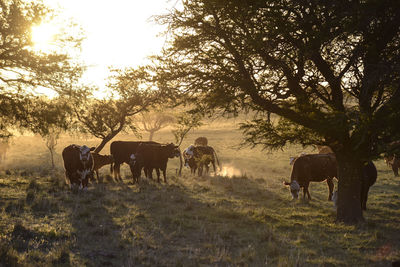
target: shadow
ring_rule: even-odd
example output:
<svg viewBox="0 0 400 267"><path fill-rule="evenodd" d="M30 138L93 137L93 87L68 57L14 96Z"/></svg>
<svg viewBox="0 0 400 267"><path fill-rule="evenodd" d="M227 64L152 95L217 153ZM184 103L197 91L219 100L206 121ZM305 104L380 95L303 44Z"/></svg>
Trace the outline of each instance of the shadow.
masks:
<svg viewBox="0 0 400 267"><path fill-rule="evenodd" d="M73 231L71 234L74 241L71 250L79 259L79 264L87 266L121 266L121 259L127 258L126 251L122 247L120 232L122 226L117 224L114 219L124 215L129 211L124 204L114 193L115 189L119 185L109 184L99 184L92 184L87 191L80 191L76 193L68 192L63 203L63 209L68 210L69 218Z"/></svg>

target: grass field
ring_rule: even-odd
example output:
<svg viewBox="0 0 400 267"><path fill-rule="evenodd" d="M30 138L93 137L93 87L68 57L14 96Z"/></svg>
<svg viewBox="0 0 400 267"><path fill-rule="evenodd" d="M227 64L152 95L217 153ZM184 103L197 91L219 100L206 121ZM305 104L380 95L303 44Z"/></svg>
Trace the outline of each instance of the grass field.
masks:
<svg viewBox="0 0 400 267"><path fill-rule="evenodd" d="M65 184L61 155L62 148L71 143L95 145L99 142L94 139L74 139L68 136L62 138L56 152L56 169L51 171L49 154L42 140L36 137L19 137L14 139L5 163L0 166L0 263L4 266L209 266L391 266L391 261L400 260L400 182L382 160L375 162L378 169L378 180L371 189L365 214L366 222L355 226L349 226L335 223L335 211L331 202L327 201L328 191L326 183L312 183L310 187L311 201L292 201L288 190L281 182L290 175L289 156L297 155L304 150L300 147L290 147L282 151L270 153L256 149L245 148L237 149L241 139L240 133L231 126L220 124L212 130L206 126L189 134L182 147L187 147L197 136L207 136L210 145L214 147L224 168L220 176L194 177L186 168L180 178L175 174L180 160L172 159L168 166L168 185L142 179L140 185L132 185L128 166L122 168L124 184L113 183L109 178L102 184L91 184L87 192L72 193ZM167 130L155 135L156 141L173 142L173 135ZM131 136L118 136L114 140L137 140ZM103 177L109 174L109 167L105 166L100 172ZM108 144L102 153L108 153Z"/></svg>

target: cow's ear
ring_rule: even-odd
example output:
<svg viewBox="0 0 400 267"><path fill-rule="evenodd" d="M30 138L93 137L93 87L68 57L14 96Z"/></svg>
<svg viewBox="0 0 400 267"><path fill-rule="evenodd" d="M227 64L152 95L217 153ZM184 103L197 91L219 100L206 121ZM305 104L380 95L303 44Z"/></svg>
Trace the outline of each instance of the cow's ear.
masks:
<svg viewBox="0 0 400 267"><path fill-rule="evenodd" d="M95 147L91 147L90 150L90 151L94 151L95 149Z"/></svg>
<svg viewBox="0 0 400 267"><path fill-rule="evenodd" d="M290 185L290 183L285 181L282 183L285 185Z"/></svg>

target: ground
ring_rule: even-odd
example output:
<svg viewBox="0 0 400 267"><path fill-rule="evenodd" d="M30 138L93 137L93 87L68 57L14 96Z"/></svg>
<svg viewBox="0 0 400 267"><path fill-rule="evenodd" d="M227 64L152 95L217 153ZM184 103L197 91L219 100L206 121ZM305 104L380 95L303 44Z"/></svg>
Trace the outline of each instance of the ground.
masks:
<svg viewBox="0 0 400 267"><path fill-rule="evenodd" d="M240 133L234 129L222 127L211 130L205 127L191 133L184 142L183 149L200 136L208 137L210 145L214 147L224 168L217 176L193 177L188 169L184 169L182 176L176 175L180 160L172 159L168 166L168 184L142 179L139 185L132 184L128 166L122 168L124 183L115 183L107 178L103 184L92 183L87 192L72 193L64 182L61 154L62 148L71 143L91 145L99 144L98 140L64 137L56 150L56 169L51 171L49 156L43 141L36 137L23 137L15 138L8 154L7 162L0 167L0 266L40 266L44 265L75 266L264 266L390 266L391 262L400 259L400 182L382 160L377 160L378 180L370 191L364 223L352 226L335 223L335 211L331 202L327 202L328 190L326 183L312 183L310 187L311 201L292 201L289 191L282 183L290 174L289 156L295 156L305 150L300 147L291 147L272 153L250 148L238 148ZM172 142L173 137L169 130L156 134L154 138L162 142ZM117 136L114 140L138 140L133 136ZM106 178L110 171L108 166L101 169L101 175ZM108 153L108 147L102 153ZM314 151L310 147L306 152Z"/></svg>

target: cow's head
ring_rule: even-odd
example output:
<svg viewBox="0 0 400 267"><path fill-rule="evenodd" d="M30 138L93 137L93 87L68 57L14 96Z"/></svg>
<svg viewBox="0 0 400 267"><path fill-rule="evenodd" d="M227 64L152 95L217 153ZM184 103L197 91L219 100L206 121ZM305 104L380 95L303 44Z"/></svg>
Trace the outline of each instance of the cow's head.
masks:
<svg viewBox="0 0 400 267"><path fill-rule="evenodd" d="M191 145L184 150L184 154L185 158L192 158L194 153L195 146L193 145Z"/></svg>
<svg viewBox="0 0 400 267"><path fill-rule="evenodd" d="M284 183L285 185L289 185L290 191L293 199L297 199L299 195L300 190L300 186L298 182L295 180L291 181L290 183L285 181Z"/></svg>
<svg viewBox="0 0 400 267"><path fill-rule="evenodd" d="M85 168L88 164L91 158L92 157L90 152L94 150L96 148L94 147L90 148L85 145L79 147L79 156L81 161Z"/></svg>
<svg viewBox="0 0 400 267"><path fill-rule="evenodd" d="M169 143L171 144L166 145L167 153L168 157L171 158L180 157L181 152L180 151L179 146L175 146L173 143Z"/></svg>
<svg viewBox="0 0 400 267"><path fill-rule="evenodd" d="M92 171L92 167L91 164L93 164L92 156L90 152L96 149L95 148L95 147L90 148L85 145L79 147L79 157L81 162L83 166L83 170L77 170L77 172L80 177L80 183L81 183L80 187L82 186L85 188L87 186L87 182L89 178L88 176L93 175Z"/></svg>

